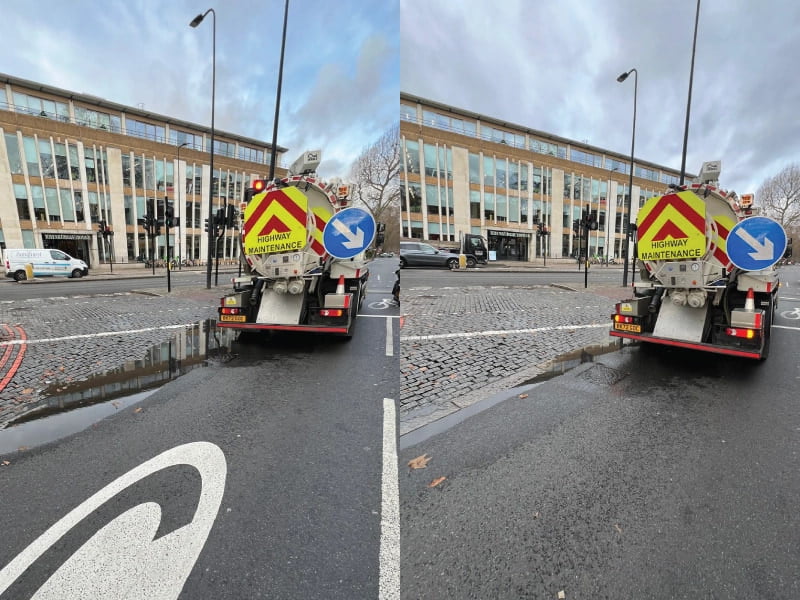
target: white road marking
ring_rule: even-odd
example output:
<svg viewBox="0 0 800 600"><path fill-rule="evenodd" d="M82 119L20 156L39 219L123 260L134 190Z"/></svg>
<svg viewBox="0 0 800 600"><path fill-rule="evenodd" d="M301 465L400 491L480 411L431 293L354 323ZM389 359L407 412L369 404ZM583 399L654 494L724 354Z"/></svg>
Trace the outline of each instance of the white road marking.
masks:
<svg viewBox="0 0 800 600"><path fill-rule="evenodd" d="M771 328L776 328L792 330L800 331L800 327L794 327L781 325L777 325L773 324Z"/></svg>
<svg viewBox="0 0 800 600"><path fill-rule="evenodd" d="M533 333L555 331L566 331L579 329L598 328L610 328L610 324L605 323L601 324L574 325L506 330L492 330L475 332L437 334L421 336L401 336L401 341L427 341L440 339L484 337L525 333Z"/></svg>
<svg viewBox="0 0 800 600"><path fill-rule="evenodd" d="M0 573L0 596L33 563L92 512L125 489L152 474L175 465L188 465L197 469L201 477L201 489L197 508L191 522L154 541L161 514L160 506L153 502L145 502L128 510L103 527L59 567L34 596L32 600L55 600L66 597L111 600L127 597L135 589L137 598L148 600L172 600L178 597L205 543L218 511L224 491L227 469L225 456L219 447L209 442L193 442L170 449L129 471L93 495L57 522L13 559Z"/></svg>
<svg viewBox="0 0 800 600"><path fill-rule="evenodd" d="M394 319L398 319L401 317L398 315L389 315L375 314L377 315L369 314L359 314L358 317L360 318L364 317L369 318Z"/></svg>
<svg viewBox="0 0 800 600"><path fill-rule="evenodd" d="M386 337L385 348L386 356L393 356L393 332L392 323L391 319L386 319Z"/></svg>
<svg viewBox="0 0 800 600"><path fill-rule="evenodd" d="M197 324L196 320L195 322L179 325L175 325L152 327L130 330L103 332L88 334L80 334L55 338L46 338L34 340L13 340L0 342L0 347L11 345L34 344L49 343L73 340L84 339L122 335L129 335L162 330L181 329L193 326Z"/></svg>
<svg viewBox="0 0 800 600"><path fill-rule="evenodd" d="M383 444L382 500L381 521L381 536L379 556L379 600L396 600L400 598L400 537L399 494L397 454L396 419L395 401L384 397Z"/></svg>

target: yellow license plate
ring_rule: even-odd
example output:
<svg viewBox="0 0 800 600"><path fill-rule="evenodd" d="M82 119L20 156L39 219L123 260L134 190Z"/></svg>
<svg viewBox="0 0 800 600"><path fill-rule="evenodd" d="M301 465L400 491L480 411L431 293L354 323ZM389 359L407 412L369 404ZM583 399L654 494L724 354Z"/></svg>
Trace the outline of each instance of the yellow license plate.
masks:
<svg viewBox="0 0 800 600"><path fill-rule="evenodd" d="M220 322L246 322L246 315L220 315Z"/></svg>
<svg viewBox="0 0 800 600"><path fill-rule="evenodd" d="M641 333L641 325L637 324L621 323L614 323L614 329L617 330L630 332Z"/></svg>

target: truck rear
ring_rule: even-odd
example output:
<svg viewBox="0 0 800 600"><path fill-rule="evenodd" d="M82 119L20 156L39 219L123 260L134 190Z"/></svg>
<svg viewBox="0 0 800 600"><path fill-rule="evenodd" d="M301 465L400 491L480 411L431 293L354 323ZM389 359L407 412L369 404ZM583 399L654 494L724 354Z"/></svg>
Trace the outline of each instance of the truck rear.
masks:
<svg viewBox="0 0 800 600"><path fill-rule="evenodd" d="M241 243L249 274L233 278L233 290L220 299L217 327L241 330L273 330L314 332L351 337L358 310L364 300L369 271L363 250L348 259L336 258L327 251L323 243L323 234L327 223L347 205L346 186L325 185L316 178L314 171L319 161L319 152L306 152L289 171L301 173L252 188L248 193L251 197L243 208Z"/></svg>
<svg viewBox="0 0 800 600"><path fill-rule="evenodd" d="M784 252L785 234L777 223L764 217L754 217L752 207L742 204L735 193L722 191L715 185L720 163L704 163L700 182L672 189L665 195L649 199L638 213L635 234L635 253L643 280L634 283L633 296L615 304L610 336L762 360L768 357L771 327L777 306L779 279L774 265Z"/></svg>

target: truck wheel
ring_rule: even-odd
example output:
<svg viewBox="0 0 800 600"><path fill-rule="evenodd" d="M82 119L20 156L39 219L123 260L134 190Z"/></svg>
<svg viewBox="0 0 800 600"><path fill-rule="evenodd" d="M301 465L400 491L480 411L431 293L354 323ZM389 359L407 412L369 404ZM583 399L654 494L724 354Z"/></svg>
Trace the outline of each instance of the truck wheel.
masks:
<svg viewBox="0 0 800 600"><path fill-rule="evenodd" d="M83 275L81 270L77 269L76 269L72 271L71 277L74 278L81 278L82 276Z"/></svg>
<svg viewBox="0 0 800 600"><path fill-rule="evenodd" d="M447 261L447 265L448 269L453 270L457 269L458 267L458 259L451 259Z"/></svg>
<svg viewBox="0 0 800 600"><path fill-rule="evenodd" d="M19 270L14 273L14 277L15 281L23 281L27 279L27 275L25 271L23 270Z"/></svg>
<svg viewBox="0 0 800 600"><path fill-rule="evenodd" d="M467 267L469 268L473 268L476 266L477 262L473 257L467 257Z"/></svg>

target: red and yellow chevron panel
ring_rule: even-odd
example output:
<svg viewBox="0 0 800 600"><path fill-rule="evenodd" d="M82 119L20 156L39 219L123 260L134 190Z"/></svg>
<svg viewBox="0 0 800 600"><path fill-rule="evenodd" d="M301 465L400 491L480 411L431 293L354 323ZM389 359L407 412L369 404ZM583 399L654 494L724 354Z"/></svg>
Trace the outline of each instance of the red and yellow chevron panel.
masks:
<svg viewBox="0 0 800 600"><path fill-rule="evenodd" d="M320 256L323 257L327 254L323 244L323 232L327 223L331 218L333 213L325 208L323 207L316 207L312 209L315 222L313 233L310 244L311 249Z"/></svg>
<svg viewBox="0 0 800 600"><path fill-rule="evenodd" d="M704 257L706 250L706 203L693 192L688 190L677 193L673 193L648 200L639 213L637 220L638 252L640 258L644 260L665 260L698 259Z"/></svg>
<svg viewBox="0 0 800 600"><path fill-rule="evenodd" d="M295 251L304 248L308 242L308 198L296 187L291 186L286 188L272 189L254 197L244 210L243 243L245 253L254 255Z"/></svg>

